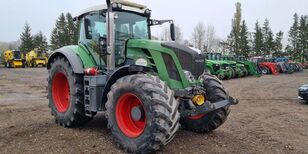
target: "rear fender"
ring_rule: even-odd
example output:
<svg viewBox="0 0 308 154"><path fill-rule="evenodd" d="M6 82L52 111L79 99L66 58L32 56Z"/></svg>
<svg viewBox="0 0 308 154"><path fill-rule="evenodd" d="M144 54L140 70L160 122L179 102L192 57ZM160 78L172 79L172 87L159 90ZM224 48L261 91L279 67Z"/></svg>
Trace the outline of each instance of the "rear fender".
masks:
<svg viewBox="0 0 308 154"><path fill-rule="evenodd" d="M48 71L51 67L51 64L57 56L58 57L63 57L67 59L72 67L74 73L79 74L84 74L84 67L82 62L79 56L70 48L66 47L63 47L53 52L51 56L49 57L47 65L47 67Z"/></svg>

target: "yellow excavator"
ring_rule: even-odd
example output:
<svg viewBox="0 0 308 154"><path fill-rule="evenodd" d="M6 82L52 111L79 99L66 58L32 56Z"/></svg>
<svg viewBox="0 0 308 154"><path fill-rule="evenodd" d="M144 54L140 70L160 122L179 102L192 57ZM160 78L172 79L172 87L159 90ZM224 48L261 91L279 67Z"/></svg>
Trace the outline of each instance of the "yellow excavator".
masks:
<svg viewBox="0 0 308 154"><path fill-rule="evenodd" d="M26 54L26 62L28 67L38 67L40 65L44 67L45 67L47 62L48 56L47 58L47 53L41 50L35 49L33 50L32 50Z"/></svg>
<svg viewBox="0 0 308 154"><path fill-rule="evenodd" d="M24 56L22 52L21 51L11 50L6 50L3 55L4 55L4 59L5 67L10 68L16 68L25 67Z"/></svg>

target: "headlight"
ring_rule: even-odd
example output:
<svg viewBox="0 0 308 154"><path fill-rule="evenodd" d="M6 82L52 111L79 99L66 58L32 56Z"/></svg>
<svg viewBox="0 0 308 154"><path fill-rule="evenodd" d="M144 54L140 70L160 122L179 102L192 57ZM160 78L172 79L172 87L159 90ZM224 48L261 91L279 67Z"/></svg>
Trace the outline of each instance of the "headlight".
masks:
<svg viewBox="0 0 308 154"><path fill-rule="evenodd" d="M111 5L113 9L122 9L122 4L118 3L112 3L112 5Z"/></svg>
<svg viewBox="0 0 308 154"><path fill-rule="evenodd" d="M143 66L147 66L148 64L147 60L143 58L140 58L136 60L135 63L137 65Z"/></svg>
<svg viewBox="0 0 308 154"><path fill-rule="evenodd" d="M196 79L195 78L192 74L191 72L184 70L183 71L187 80L191 82L192 82Z"/></svg>
<svg viewBox="0 0 308 154"><path fill-rule="evenodd" d="M112 8L117 8L118 6L118 4L116 3L112 3Z"/></svg>

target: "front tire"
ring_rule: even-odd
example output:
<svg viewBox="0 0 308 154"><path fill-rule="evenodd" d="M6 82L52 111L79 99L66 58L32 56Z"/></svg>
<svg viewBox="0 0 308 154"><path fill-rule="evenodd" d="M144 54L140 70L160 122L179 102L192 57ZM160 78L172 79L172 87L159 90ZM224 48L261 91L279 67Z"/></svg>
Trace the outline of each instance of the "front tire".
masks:
<svg viewBox="0 0 308 154"><path fill-rule="evenodd" d="M261 67L260 69L261 69L262 74L270 74L270 70L269 69L265 67Z"/></svg>
<svg viewBox="0 0 308 154"><path fill-rule="evenodd" d="M84 105L83 79L83 75L74 74L72 69L69 63L64 57L58 57L51 63L51 67L49 71L48 84L48 90L49 106L51 109L51 113L55 118L56 123L62 126L67 127L75 126L83 124L89 121L91 118L85 116Z"/></svg>
<svg viewBox="0 0 308 154"><path fill-rule="evenodd" d="M230 111L230 109L228 105L227 107L216 110L211 112L207 114L203 114L190 117L181 118L180 122L182 127L186 130L195 132L200 133L206 133L210 132L214 130L220 126L225 122ZM202 76L203 80L203 85L206 90L207 94L206 98L211 102L214 103L220 101L226 100L228 99L228 95L223 86L220 80L219 81L216 77L209 74L205 74Z"/></svg>
<svg viewBox="0 0 308 154"><path fill-rule="evenodd" d="M178 111L178 102L175 100L173 92L166 84L157 77L145 74L139 74L135 75L131 75L120 78L111 88L111 90L108 94L108 100L106 104L108 124L116 144L128 152L137 153L149 153L158 150L161 146L170 143L179 127L179 121L180 115ZM138 111L137 118L133 116L134 111Z"/></svg>

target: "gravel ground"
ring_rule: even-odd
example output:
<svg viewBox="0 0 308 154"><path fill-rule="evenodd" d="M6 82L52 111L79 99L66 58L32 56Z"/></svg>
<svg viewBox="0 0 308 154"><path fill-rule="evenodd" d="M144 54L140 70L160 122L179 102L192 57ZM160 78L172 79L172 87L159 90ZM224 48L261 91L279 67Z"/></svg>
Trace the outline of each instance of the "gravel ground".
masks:
<svg viewBox="0 0 308 154"><path fill-rule="evenodd" d="M233 106L229 117L225 124L210 134L198 134L182 130L179 131L173 141L162 149L160 153L260 153L308 153L308 105L298 103L297 96L297 90L300 85L308 82L308 72L275 76L269 75L259 78L251 77L224 81L225 86L232 95L240 100L240 104ZM0 68L0 153L124 153L113 142L110 131L107 128L103 114L98 114L95 119L86 125L79 127L70 129L61 127L55 124L54 120L47 105L46 79L48 74L45 68L8 69Z"/></svg>

